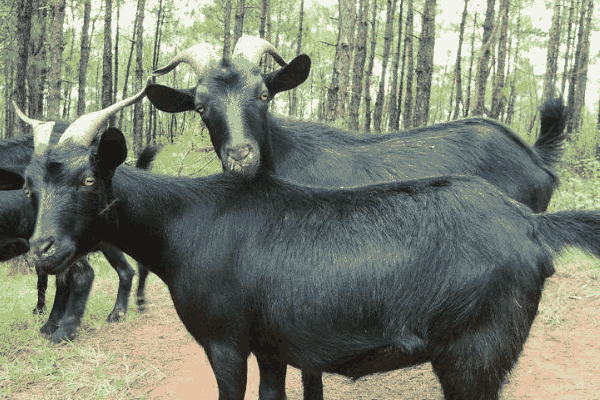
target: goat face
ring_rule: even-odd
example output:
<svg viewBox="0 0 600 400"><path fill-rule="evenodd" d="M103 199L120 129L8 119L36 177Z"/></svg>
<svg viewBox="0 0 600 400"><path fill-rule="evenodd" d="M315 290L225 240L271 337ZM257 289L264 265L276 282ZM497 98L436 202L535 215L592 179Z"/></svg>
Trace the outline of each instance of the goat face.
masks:
<svg viewBox="0 0 600 400"><path fill-rule="evenodd" d="M101 140L96 142L89 148L69 142L58 145L33 158L25 173L23 189L26 196L30 198L37 209L38 213L33 235L30 240L31 250L38 261L42 271L52 274L59 273L89 251L99 242L98 236L102 230L101 224L116 220L116 212L111 208L114 204L110 187L115 168L123 162L127 154L123 136L117 129L111 128L103 134Z"/></svg>
<svg viewBox="0 0 600 400"><path fill-rule="evenodd" d="M245 57L225 58L217 64L210 64L200 74L197 87L190 89L175 89L160 85L150 84L147 88L147 97L160 110L173 113L194 110L200 114L209 131L214 148L222 163L223 170L241 179L250 179L257 175L264 157L262 152L266 151L267 136L269 132L268 119L268 104L277 93L293 89L306 80L310 70L311 61L307 55L300 55L285 66L269 74L261 74L259 67Z"/></svg>

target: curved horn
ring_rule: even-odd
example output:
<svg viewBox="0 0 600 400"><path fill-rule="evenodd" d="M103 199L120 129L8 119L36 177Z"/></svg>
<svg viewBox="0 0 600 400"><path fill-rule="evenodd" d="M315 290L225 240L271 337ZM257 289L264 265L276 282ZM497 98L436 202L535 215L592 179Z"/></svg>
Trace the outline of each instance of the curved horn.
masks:
<svg viewBox="0 0 600 400"><path fill-rule="evenodd" d="M75 141L85 146L89 146L98 133L98 131L107 120L112 115L124 108L143 99L146 95L146 86L142 90L135 95L120 101L104 109L98 111L83 115L73 122L64 133L58 143L63 143L70 139Z"/></svg>
<svg viewBox="0 0 600 400"><path fill-rule="evenodd" d="M274 46L269 42L261 38L253 36L248 36L244 35L237 42L232 55L232 59L239 56L242 56L246 58L255 65L258 65L263 54L267 53L271 55L280 66L286 66L287 64L279 54Z"/></svg>
<svg viewBox="0 0 600 400"><path fill-rule="evenodd" d="M35 154L42 154L45 150L48 147L55 123L54 121L45 122L43 121L32 119L25 115L20 109L13 99L13 103L16 113L21 120L33 127L34 144Z"/></svg>
<svg viewBox="0 0 600 400"><path fill-rule="evenodd" d="M191 47L178 55L171 60L168 65L159 69L153 71L150 76L155 77L160 76L169 72L178 66L182 62L190 65L193 69L195 73L199 76L208 60L216 58L213 46L205 43L201 43Z"/></svg>

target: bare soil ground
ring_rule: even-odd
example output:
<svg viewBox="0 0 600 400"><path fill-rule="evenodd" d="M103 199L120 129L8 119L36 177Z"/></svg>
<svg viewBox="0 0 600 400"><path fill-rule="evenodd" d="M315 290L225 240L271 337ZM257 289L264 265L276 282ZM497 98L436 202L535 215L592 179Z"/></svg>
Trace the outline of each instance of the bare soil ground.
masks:
<svg viewBox="0 0 600 400"><path fill-rule="evenodd" d="M586 399L600 399L600 281L587 274L562 274L558 272L547 284L539 315L533 327L524 351L503 392L502 399ZM90 330L76 340L74 345L94 350L95 356L90 358L89 370L80 373L94 373L94 364L104 357L112 358L114 367L110 375L114 377L127 377L123 388L118 395L110 394L107 399L217 399L216 382L203 351L186 331L176 314L169 296L161 282L153 281L148 296L152 303L144 315L119 324L106 324L100 329ZM335 375L325 375L326 399L398 399L413 400L442 398L440 386L429 364L413 368L364 378L355 382ZM14 394L14 398L22 399L43 398L60 398L61 387L42 386L33 381L24 390ZM299 370L289 368L286 388L289 400L302 399L302 392ZM246 399L258 399L258 369L255 360L251 357ZM82 396L75 394L72 398L88 398L89 392L82 388Z"/></svg>

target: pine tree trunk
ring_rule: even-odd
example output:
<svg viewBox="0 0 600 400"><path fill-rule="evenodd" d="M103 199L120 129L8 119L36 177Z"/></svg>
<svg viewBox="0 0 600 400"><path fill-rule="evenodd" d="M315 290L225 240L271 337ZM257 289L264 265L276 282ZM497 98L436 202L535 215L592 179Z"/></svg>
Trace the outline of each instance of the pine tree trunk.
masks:
<svg viewBox="0 0 600 400"><path fill-rule="evenodd" d="M51 18L50 46L48 82L48 120L60 120L61 85L62 69L63 62L62 55L64 49L63 36L63 29L65 14L66 0L54 0L49 4L50 8Z"/></svg>
<svg viewBox="0 0 600 400"><path fill-rule="evenodd" d="M472 113L475 116L479 116L484 113L485 105L485 97L487 81L490 70L489 63L493 38L492 35L494 28L495 0L487 0L487 5L486 16L484 24L483 33L482 46L480 54L475 83L476 87L476 103Z"/></svg>
<svg viewBox="0 0 600 400"><path fill-rule="evenodd" d="M576 87L573 101L573 105L567 125L567 133L578 131L580 125L582 110L585 103L585 95L589 60L590 40L592 25L592 20L594 0L588 0L582 3L582 11L584 11L586 16L582 35L580 36L581 44L580 55L576 63L577 67L574 72L576 83Z"/></svg>
<svg viewBox="0 0 600 400"><path fill-rule="evenodd" d="M234 46L241 37L243 33L243 29L245 10L245 0L238 0L235 16L235 20L233 36L234 40L233 39Z"/></svg>
<svg viewBox="0 0 600 400"><path fill-rule="evenodd" d="M144 16L145 0L138 0L136 19L136 29L135 33L136 49L136 69L135 71L136 87L135 91L138 92L145 86L143 64L143 22ZM133 137L133 145L136 158L141 152L143 145L143 131L144 127L143 108L142 102L138 102L134 104Z"/></svg>
<svg viewBox="0 0 600 400"><path fill-rule="evenodd" d="M407 61L406 74L406 97L404 102L403 125L405 130L412 128L413 124L413 117L412 113L413 107L413 93L412 93L414 70L413 43L414 21L413 0L408 0L407 17L407 25L405 39L405 44Z"/></svg>
<svg viewBox="0 0 600 400"><path fill-rule="evenodd" d="M462 46L467 15L468 15L468 1L470 0L465 0L464 8L461 20L459 35L459 41L456 60L455 69L456 96L453 120L459 119L459 109L462 102L462 73L461 68Z"/></svg>
<svg viewBox="0 0 600 400"><path fill-rule="evenodd" d="M26 76L29 57L29 45L31 33L31 20L33 8L32 4L32 0L17 1L17 53L16 68L15 87L13 99L22 111L26 113ZM17 127L17 131L21 134L27 134L30 130L30 126L18 118Z"/></svg>
<svg viewBox="0 0 600 400"><path fill-rule="evenodd" d="M400 3L398 16L398 35L397 46L391 73L392 75L392 84L390 89L389 102L389 121L388 127L389 131L395 131L399 129L399 121L397 97L398 77L398 72L400 61L400 56L402 39L402 26L403 4L404 0L401 0Z"/></svg>
<svg viewBox="0 0 600 400"><path fill-rule="evenodd" d="M422 20L422 30L419 42L419 50L417 56L417 66L416 70L417 78L417 85L415 97L415 113L413 126L417 127L427 125L430 105L430 95L433 70L433 62L435 38L435 20L436 0L426 0Z"/></svg>
<svg viewBox="0 0 600 400"><path fill-rule="evenodd" d="M467 87L466 97L465 104L463 112L463 117L467 117L470 111L471 95L472 77L472 73L474 61L475 47L474 48L475 38L475 34L477 23L477 13L475 13L474 18L473 25L473 29L471 39L471 53L470 57Z"/></svg>
<svg viewBox="0 0 600 400"><path fill-rule="evenodd" d="M299 25L297 38L297 42L296 55L300 55L302 48L303 22L304 14L304 0L301 0L300 8ZM291 92L291 97L289 113L290 116L297 116L297 90L295 87Z"/></svg>
<svg viewBox="0 0 600 400"><path fill-rule="evenodd" d="M10 101L6 101L5 102L5 115L4 138L9 138L13 136L14 129L15 115L14 109ZM5 99L8 100L10 97L13 89L14 63L10 62L4 63L5 80L4 78L5 86Z"/></svg>
<svg viewBox="0 0 600 400"><path fill-rule="evenodd" d="M347 43L343 43L342 54L345 60L342 61L340 72L340 86L338 108L336 114L338 118L345 118L347 101L348 102L350 66L352 62L352 53L353 53L356 24L356 6L355 1L344 2L345 7L344 14L347 22L344 28L344 36L346 39Z"/></svg>
<svg viewBox="0 0 600 400"><path fill-rule="evenodd" d="M546 65L546 71L544 79L544 85L542 97L545 100L554 97L557 68L561 29L560 28L561 0L556 0L554 6L551 27L549 32Z"/></svg>
<svg viewBox="0 0 600 400"><path fill-rule="evenodd" d="M120 25L119 27L120 19L120 5L117 1L116 31L115 37L114 56L114 66L113 73L114 77L112 99L113 104L117 102L118 85L119 67L119 37Z"/></svg>
<svg viewBox="0 0 600 400"><path fill-rule="evenodd" d="M86 81L90 50L90 39L88 31L89 31L91 8L91 0L86 0L84 4L84 18L82 30L82 35L80 53L80 58L78 78L78 101L77 116L85 115L86 101L85 97L86 89Z"/></svg>
<svg viewBox="0 0 600 400"><path fill-rule="evenodd" d="M378 2L377 0L373 0L373 10L371 22L371 44L369 58L367 66L367 70L365 72L366 77L365 78L365 131L370 133L371 125L371 100L370 79L373 70L377 38L377 29L376 25L377 19L377 6ZM411 2L413 0L408 0Z"/></svg>
<svg viewBox="0 0 600 400"><path fill-rule="evenodd" d="M501 0L499 11L502 19L498 44L498 51L497 68L494 91L492 97L492 104L490 118L498 120L500 114L503 112L505 99L504 91L505 77L505 70L507 46L508 18L509 8L509 0Z"/></svg>
<svg viewBox="0 0 600 400"><path fill-rule="evenodd" d="M333 67L331 84L328 89L327 100L327 114L326 121L331 122L342 116L338 115L338 105L341 97L342 83L342 66L350 64L351 50L351 36L352 16L350 12L354 3L353 0L339 0L339 12L338 39Z"/></svg>
<svg viewBox="0 0 600 400"><path fill-rule="evenodd" d="M572 42L574 38L572 34L574 20L575 4L575 0L571 0L569 11L569 15L567 31L567 38L565 54L564 63L564 67L562 76L561 89L561 97L564 97L565 87L566 89L566 83L568 76L568 68L570 56L570 51L572 47Z"/></svg>
<svg viewBox="0 0 600 400"><path fill-rule="evenodd" d="M112 102L112 37L112 0L105 0L104 17L104 45L103 56L102 79L102 90L101 105L102 109L109 107ZM113 127L115 123L115 119L114 115L109 118L109 126Z"/></svg>
<svg viewBox="0 0 600 400"><path fill-rule="evenodd" d="M386 23L384 38L384 47L382 57L382 72L376 99L373 117L373 127L376 132L380 132L383 112L386 82L385 78L387 70L387 66L391 47L393 43L393 30L394 16L396 4L396 0L387 0Z"/></svg>
<svg viewBox="0 0 600 400"><path fill-rule="evenodd" d="M223 51L223 58L229 58L231 51L231 22L232 4L232 0L225 0L224 15L224 28Z"/></svg>
<svg viewBox="0 0 600 400"><path fill-rule="evenodd" d="M64 74L65 82L63 96L64 101L63 105L62 120L66 121L69 120L71 103L71 89L72 83L71 78L73 74L72 68L73 52L75 44L75 29L74 26L71 30L71 38L72 40L70 46L69 55L65 61L65 70Z"/></svg>
<svg viewBox="0 0 600 400"><path fill-rule="evenodd" d="M515 32L517 39L514 57L513 79L512 79L508 105L506 113L506 117L504 123L508 125L512 124L512 118L514 114L514 108L516 96L516 81L518 66L519 52L521 36L520 26L521 16L521 12L520 7L517 11L518 18L517 19L517 26Z"/></svg>
<svg viewBox="0 0 600 400"><path fill-rule="evenodd" d="M136 41L132 39L131 44L130 53L128 59L128 61L125 73L125 78L124 80L122 97L124 100L127 96L128 90L128 83L131 67ZM119 119L118 126L123 128L123 121L124 109L119 112ZM134 24L132 32L135 37L137 30L137 23L138 21L137 18L134 20ZM175 70L174 74L177 71Z"/></svg>
<svg viewBox="0 0 600 400"><path fill-rule="evenodd" d="M31 32L27 78L28 88L28 115L32 118L40 120L43 119L43 106L46 66L46 30L47 22L46 17L47 13L46 0L34 0L33 5L33 15Z"/></svg>
<svg viewBox="0 0 600 400"><path fill-rule="evenodd" d="M362 91L362 81L364 73L364 67L366 59L368 26L368 18L369 0L360 0L358 21L358 25L356 49L353 66L352 93L349 111L350 121L349 126L351 130L359 131L359 113Z"/></svg>

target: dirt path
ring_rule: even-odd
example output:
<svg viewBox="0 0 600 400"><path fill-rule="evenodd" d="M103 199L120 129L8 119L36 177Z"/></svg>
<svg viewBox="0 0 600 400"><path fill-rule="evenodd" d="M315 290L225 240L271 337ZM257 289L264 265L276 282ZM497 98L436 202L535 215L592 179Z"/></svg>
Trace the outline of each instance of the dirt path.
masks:
<svg viewBox="0 0 600 400"><path fill-rule="evenodd" d="M600 399L600 300L598 296L586 297L572 295L569 303L563 306L567 308L564 320L553 324L539 317L535 322L521 358L503 392L502 399L538 400L575 399ZM152 399L188 399L217 398L216 382L203 351L186 332L170 304L162 308L160 317L150 316L137 328L131 331L132 340L131 345L142 351L136 357L148 357L148 351L155 354L154 365L159 365L163 378L147 386L135 388L135 393L139 390ZM363 378L356 382L334 375L325 375L326 399L442 399L440 386L428 363L415 368ZM303 398L299 370L289 367L286 388L289 400L295 400ZM258 369L255 360L250 358L246 399L258 399ZM556 289L563 284L559 276L547 285ZM568 289L577 294L578 287Z"/></svg>

